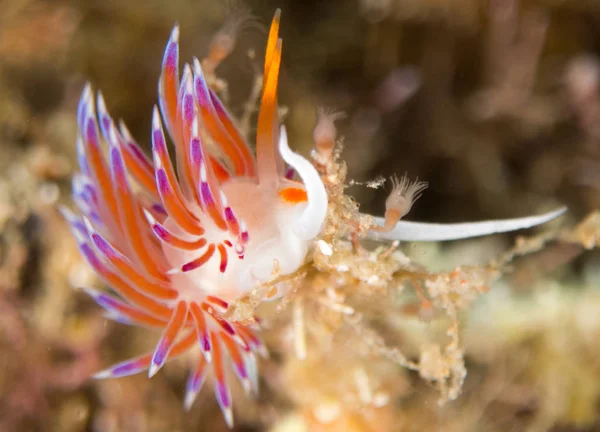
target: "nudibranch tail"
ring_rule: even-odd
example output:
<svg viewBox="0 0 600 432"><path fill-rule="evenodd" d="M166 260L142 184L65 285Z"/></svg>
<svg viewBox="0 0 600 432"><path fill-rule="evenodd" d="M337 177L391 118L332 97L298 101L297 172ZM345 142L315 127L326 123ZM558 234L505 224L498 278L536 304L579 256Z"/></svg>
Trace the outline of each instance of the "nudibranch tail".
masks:
<svg viewBox="0 0 600 432"><path fill-rule="evenodd" d="M567 207L562 207L544 214L520 218L474 222L441 224L435 223L424 223L404 221L399 221L391 231L387 232L369 231L369 237L378 240L421 241L446 241L464 239L509 232L530 228L546 223L557 218L566 212ZM382 226L386 223L383 217L374 217L375 222Z"/></svg>

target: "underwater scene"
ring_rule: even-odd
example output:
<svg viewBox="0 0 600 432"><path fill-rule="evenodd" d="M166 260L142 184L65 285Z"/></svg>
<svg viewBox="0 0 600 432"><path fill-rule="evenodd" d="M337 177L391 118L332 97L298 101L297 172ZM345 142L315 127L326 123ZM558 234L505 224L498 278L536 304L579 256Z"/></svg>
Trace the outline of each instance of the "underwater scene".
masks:
<svg viewBox="0 0 600 432"><path fill-rule="evenodd" d="M593 432L600 428L600 2L571 0L3 0L0 21L0 432L418 432Z"/></svg>

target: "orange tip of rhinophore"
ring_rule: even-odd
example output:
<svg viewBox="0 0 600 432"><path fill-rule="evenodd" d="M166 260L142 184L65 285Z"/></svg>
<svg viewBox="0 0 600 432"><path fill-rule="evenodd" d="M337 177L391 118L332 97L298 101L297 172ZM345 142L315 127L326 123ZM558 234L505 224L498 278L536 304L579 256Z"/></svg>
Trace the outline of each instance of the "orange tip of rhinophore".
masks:
<svg viewBox="0 0 600 432"><path fill-rule="evenodd" d="M268 73L272 59L278 39L279 25L280 23L281 9L277 9L273 18L270 29L268 37L266 51L265 55L264 74L265 77L268 76Z"/></svg>

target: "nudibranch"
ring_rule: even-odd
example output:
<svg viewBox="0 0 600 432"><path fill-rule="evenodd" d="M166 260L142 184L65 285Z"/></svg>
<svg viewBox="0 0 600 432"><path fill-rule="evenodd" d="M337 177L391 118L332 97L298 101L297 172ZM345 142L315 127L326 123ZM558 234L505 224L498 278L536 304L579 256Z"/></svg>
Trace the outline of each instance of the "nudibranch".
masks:
<svg viewBox="0 0 600 432"><path fill-rule="evenodd" d="M258 321L238 322L225 318L229 305L275 275L293 274L303 263L314 240L319 236L326 218L328 199L324 184L312 163L289 148L285 128L279 123L277 90L282 48L278 10L272 22L266 48L262 95L256 135L256 157L220 99L209 85L201 63L196 59L179 74L179 31L176 25L166 46L159 83L159 108L154 107L151 135L153 159L148 158L121 121L117 128L99 92L95 101L90 85L83 90L77 114L78 129L77 148L80 172L73 179L73 196L80 214L63 209L84 258L114 293L85 289L106 312L107 317L123 323L159 329L163 332L153 352L118 364L97 374L96 378L123 377L147 370L151 378L169 360L195 348L201 352L186 385L185 407L189 410L209 373L213 378L215 395L229 426L233 425L232 402L225 371L230 365L246 392L258 391L256 354L267 355L258 333ZM398 221L411 208L395 209L417 198L407 196L408 191L419 194L409 183L400 182L381 228L372 232L374 237L413 240L446 240L528 227L555 217L556 213L530 219L449 226L420 224ZM163 123L174 146L176 169L171 163ZM290 168L301 181L290 180ZM268 294L270 300L283 293L274 291Z"/></svg>

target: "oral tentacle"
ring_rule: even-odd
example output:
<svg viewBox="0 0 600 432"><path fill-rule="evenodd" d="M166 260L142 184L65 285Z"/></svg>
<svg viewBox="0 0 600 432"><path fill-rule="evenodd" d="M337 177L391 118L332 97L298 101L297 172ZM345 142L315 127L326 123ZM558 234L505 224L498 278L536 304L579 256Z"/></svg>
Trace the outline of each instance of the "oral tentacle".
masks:
<svg viewBox="0 0 600 432"><path fill-rule="evenodd" d="M310 162L301 156L291 151L288 144L286 129L283 125L281 128L279 144L279 150L285 162L294 168L294 169L302 179L305 187L308 199L308 204L297 223L293 228L299 237L307 240L314 239L320 232L326 217L328 200L326 191L318 172Z"/></svg>

